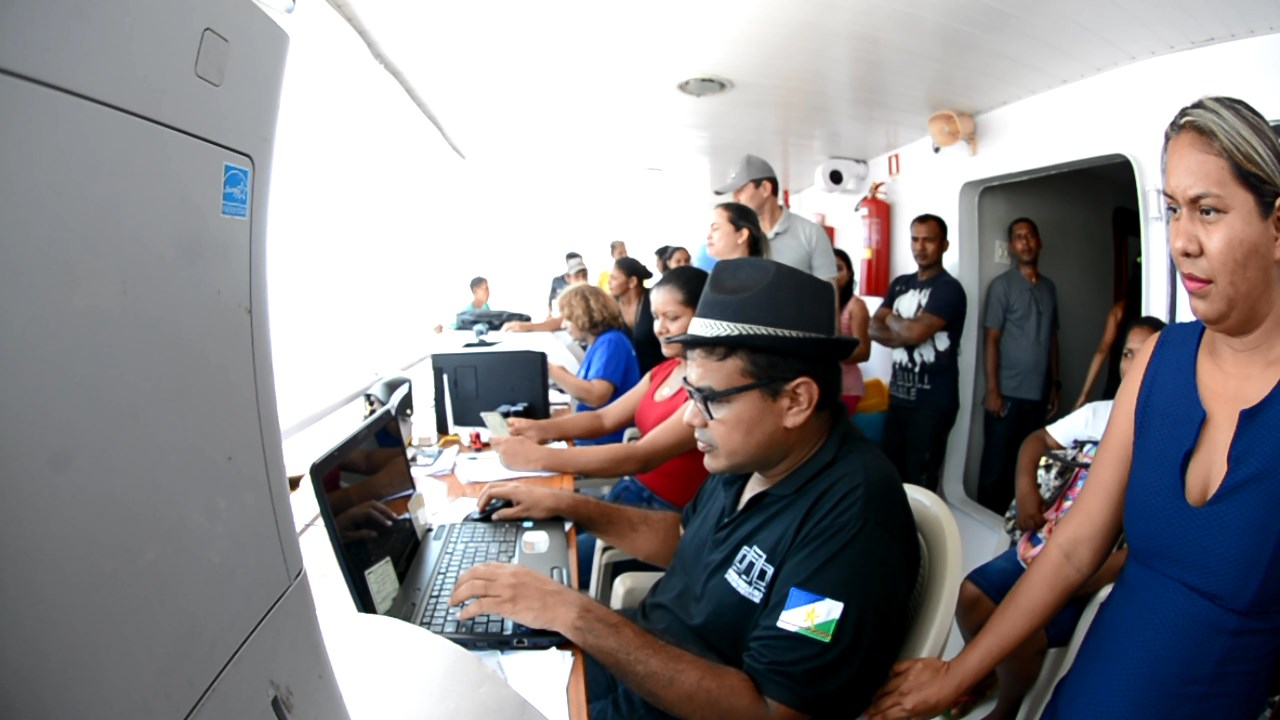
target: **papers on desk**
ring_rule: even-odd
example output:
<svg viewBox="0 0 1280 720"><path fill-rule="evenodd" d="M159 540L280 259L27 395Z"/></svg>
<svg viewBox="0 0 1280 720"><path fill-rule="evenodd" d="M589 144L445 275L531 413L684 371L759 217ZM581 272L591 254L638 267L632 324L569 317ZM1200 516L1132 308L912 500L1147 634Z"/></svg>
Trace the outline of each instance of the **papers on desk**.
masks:
<svg viewBox="0 0 1280 720"><path fill-rule="evenodd" d="M525 477L548 476L560 474L552 471L511 470L502 465L497 452L486 452L470 454L460 456L454 467L454 472L459 481L466 484L473 483L486 483Z"/></svg>
<svg viewBox="0 0 1280 720"><path fill-rule="evenodd" d="M429 465L412 465L410 469L413 477L422 477L444 475L453 471L459 452L459 447L455 445L442 449Z"/></svg>
<svg viewBox="0 0 1280 720"><path fill-rule="evenodd" d="M573 662L573 654L568 651L551 648L543 650L480 651L472 653L489 669L503 679L530 704L549 720L569 720L569 711L567 690Z"/></svg>
<svg viewBox="0 0 1280 720"><path fill-rule="evenodd" d="M477 499L472 497L458 497L443 507L429 514L431 527L462 522L469 514L477 510Z"/></svg>

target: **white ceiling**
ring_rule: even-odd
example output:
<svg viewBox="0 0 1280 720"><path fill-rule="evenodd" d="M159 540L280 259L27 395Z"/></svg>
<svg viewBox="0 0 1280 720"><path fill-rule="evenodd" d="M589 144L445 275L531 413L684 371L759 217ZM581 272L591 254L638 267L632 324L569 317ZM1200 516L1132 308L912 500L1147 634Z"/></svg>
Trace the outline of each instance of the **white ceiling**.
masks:
<svg viewBox="0 0 1280 720"><path fill-rule="evenodd" d="M1280 31L1280 0L1231 0L1224 2L1129 2L1098 0L1048 3L1035 0L667 0L627 3L578 0L329 0L351 17L430 109L463 154L479 162L562 169L579 178L599 177L602 167L623 170L700 168L718 180L741 153L752 152L771 160L786 186L809 186L816 163L828 157L869 158L924 136L929 114L947 107L976 114L1128 63L1197 46ZM735 89L716 97L694 99L674 90L680 80L705 73L731 79Z"/></svg>

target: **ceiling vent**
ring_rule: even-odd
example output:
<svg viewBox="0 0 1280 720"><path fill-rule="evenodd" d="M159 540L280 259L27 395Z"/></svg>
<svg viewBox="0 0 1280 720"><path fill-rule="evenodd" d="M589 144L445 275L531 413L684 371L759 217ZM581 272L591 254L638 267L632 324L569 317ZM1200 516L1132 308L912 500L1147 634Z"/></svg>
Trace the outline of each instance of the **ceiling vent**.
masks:
<svg viewBox="0 0 1280 720"><path fill-rule="evenodd" d="M734 86L729 80L710 76L689 78L678 84L677 89L683 93L695 97L704 97L721 93L730 89Z"/></svg>

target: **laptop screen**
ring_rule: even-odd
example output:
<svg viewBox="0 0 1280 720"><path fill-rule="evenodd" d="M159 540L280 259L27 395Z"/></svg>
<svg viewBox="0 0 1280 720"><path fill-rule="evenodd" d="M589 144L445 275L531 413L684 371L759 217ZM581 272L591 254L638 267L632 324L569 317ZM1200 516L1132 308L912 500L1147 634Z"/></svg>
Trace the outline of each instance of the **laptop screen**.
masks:
<svg viewBox="0 0 1280 720"><path fill-rule="evenodd" d="M385 613L390 607L397 585L403 581L419 547L419 538L408 515L401 517L388 504L402 510L414 488L400 426L391 406L387 406L368 418L346 439L315 462L311 469L311 477L323 520L345 579L359 610L368 613Z"/></svg>

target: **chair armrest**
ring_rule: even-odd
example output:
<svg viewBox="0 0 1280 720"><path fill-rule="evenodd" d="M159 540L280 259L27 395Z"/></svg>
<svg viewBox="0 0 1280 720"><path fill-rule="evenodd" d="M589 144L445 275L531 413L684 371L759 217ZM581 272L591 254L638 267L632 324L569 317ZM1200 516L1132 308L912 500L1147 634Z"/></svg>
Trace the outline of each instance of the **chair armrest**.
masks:
<svg viewBox="0 0 1280 720"><path fill-rule="evenodd" d="M593 599L603 603L609 597L614 564L618 562L633 559L629 553L600 541L597 541L588 588L588 593Z"/></svg>
<svg viewBox="0 0 1280 720"><path fill-rule="evenodd" d="M629 572L621 575L613 581L610 599L610 607L616 610L636 607L649 591L652 586L664 574L660 572Z"/></svg>

